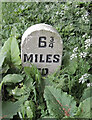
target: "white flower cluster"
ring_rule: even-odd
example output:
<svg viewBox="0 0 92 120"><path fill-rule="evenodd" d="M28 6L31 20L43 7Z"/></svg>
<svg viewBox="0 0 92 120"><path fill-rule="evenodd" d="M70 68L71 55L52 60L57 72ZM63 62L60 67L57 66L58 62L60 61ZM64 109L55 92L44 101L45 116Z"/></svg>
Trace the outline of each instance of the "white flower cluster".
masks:
<svg viewBox="0 0 92 120"><path fill-rule="evenodd" d="M81 37L84 38L87 36L87 33L86 33Z"/></svg>
<svg viewBox="0 0 92 120"><path fill-rule="evenodd" d="M92 44L92 37L90 40L90 44Z"/></svg>
<svg viewBox="0 0 92 120"><path fill-rule="evenodd" d="M83 82L82 83L82 84L87 81L90 74L86 73L83 75L82 76L79 80L79 83Z"/></svg>
<svg viewBox="0 0 92 120"><path fill-rule="evenodd" d="M88 55L92 58L92 54Z"/></svg>
<svg viewBox="0 0 92 120"><path fill-rule="evenodd" d="M15 93L13 89L12 92L13 96Z"/></svg>
<svg viewBox="0 0 92 120"><path fill-rule="evenodd" d="M59 14L62 16L63 14L64 16L64 11L62 10Z"/></svg>
<svg viewBox="0 0 92 120"><path fill-rule="evenodd" d="M77 58L77 55L76 54L72 54L70 57L70 60L74 59L72 58Z"/></svg>
<svg viewBox="0 0 92 120"><path fill-rule="evenodd" d="M82 58L85 58L87 56L87 52L81 52L79 56Z"/></svg>
<svg viewBox="0 0 92 120"><path fill-rule="evenodd" d="M92 83L87 83L87 87L91 87L92 85Z"/></svg>
<svg viewBox="0 0 92 120"><path fill-rule="evenodd" d="M76 53L78 49L78 47L77 47L73 49L73 52Z"/></svg>
<svg viewBox="0 0 92 120"><path fill-rule="evenodd" d="M91 40L90 39L86 39L85 42L85 48L88 49L89 48L91 44Z"/></svg>
<svg viewBox="0 0 92 120"><path fill-rule="evenodd" d="M59 11L57 11L56 14L57 16L59 13Z"/></svg>
<svg viewBox="0 0 92 120"><path fill-rule="evenodd" d="M79 11L78 12L77 10L76 15L79 15Z"/></svg>
<svg viewBox="0 0 92 120"><path fill-rule="evenodd" d="M80 15L82 16L82 20L86 22L85 23L89 24L88 23L89 21L88 16L88 12L86 11L84 15Z"/></svg>
<svg viewBox="0 0 92 120"><path fill-rule="evenodd" d="M57 11L56 14L57 15L62 15L60 16L64 15L64 11L62 10L61 12Z"/></svg>
<svg viewBox="0 0 92 120"><path fill-rule="evenodd" d="M67 10L69 9L68 6L65 6L64 9Z"/></svg>
<svg viewBox="0 0 92 120"><path fill-rule="evenodd" d="M70 26L74 25L72 24L71 22Z"/></svg>
<svg viewBox="0 0 92 120"><path fill-rule="evenodd" d="M28 106L27 109L28 110L31 108Z"/></svg>
<svg viewBox="0 0 92 120"><path fill-rule="evenodd" d="M70 60L74 59L72 58L77 58L77 52L76 54L78 47L77 47L73 49L73 53L70 57Z"/></svg>

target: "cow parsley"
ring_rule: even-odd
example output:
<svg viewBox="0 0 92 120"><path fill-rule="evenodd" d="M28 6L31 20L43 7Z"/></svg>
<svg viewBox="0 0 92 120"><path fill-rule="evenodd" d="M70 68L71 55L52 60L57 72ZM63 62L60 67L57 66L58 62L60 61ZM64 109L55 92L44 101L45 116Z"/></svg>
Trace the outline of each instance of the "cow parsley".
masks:
<svg viewBox="0 0 92 120"><path fill-rule="evenodd" d="M78 47L77 47L73 49L73 52L76 53L78 49Z"/></svg>
<svg viewBox="0 0 92 120"><path fill-rule="evenodd" d="M31 108L28 106L27 109L28 110Z"/></svg>
<svg viewBox="0 0 92 120"><path fill-rule="evenodd" d="M84 15L81 15L83 21L84 21L87 25L89 21L88 16L88 12L86 11Z"/></svg>
<svg viewBox="0 0 92 120"><path fill-rule="evenodd" d="M73 54L70 56L70 60L74 59L72 58L77 58L77 54Z"/></svg>
<svg viewBox="0 0 92 120"><path fill-rule="evenodd" d="M87 87L91 87L92 85L92 83L87 83Z"/></svg>
<svg viewBox="0 0 92 120"><path fill-rule="evenodd" d="M70 60L74 59L72 58L77 58L77 51L78 47L77 47L73 49L73 53L70 57Z"/></svg>
<svg viewBox="0 0 92 120"><path fill-rule="evenodd" d="M13 96L15 93L13 89L12 92Z"/></svg>
<svg viewBox="0 0 92 120"><path fill-rule="evenodd" d="M88 49L89 48L91 44L91 40L90 39L86 39L85 42L85 48Z"/></svg>
<svg viewBox="0 0 92 120"><path fill-rule="evenodd" d="M82 76L79 80L79 83L83 82L82 83L82 84L87 81L90 74L86 73L83 75Z"/></svg>
<svg viewBox="0 0 92 120"><path fill-rule="evenodd" d="M86 57L88 53L86 52L81 52L79 56L82 58L85 58Z"/></svg>
<svg viewBox="0 0 92 120"><path fill-rule="evenodd" d="M84 38L87 36L87 33L86 33L81 37Z"/></svg>

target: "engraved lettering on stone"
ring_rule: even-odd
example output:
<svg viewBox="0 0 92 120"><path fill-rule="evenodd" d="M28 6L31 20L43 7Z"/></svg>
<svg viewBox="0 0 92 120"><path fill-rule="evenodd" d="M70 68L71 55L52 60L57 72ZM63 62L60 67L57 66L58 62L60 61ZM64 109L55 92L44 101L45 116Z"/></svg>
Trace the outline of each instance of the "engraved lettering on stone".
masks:
<svg viewBox="0 0 92 120"><path fill-rule="evenodd" d="M32 64L36 65L39 70L42 74L43 75L47 75L52 73L56 71L56 69L60 67L61 66L62 58L63 45L62 40L60 36L56 30L51 26L43 23L39 24L37 24L30 27L25 31L22 37L21 50L21 57L23 66L30 66L31 68L31 64Z"/></svg>

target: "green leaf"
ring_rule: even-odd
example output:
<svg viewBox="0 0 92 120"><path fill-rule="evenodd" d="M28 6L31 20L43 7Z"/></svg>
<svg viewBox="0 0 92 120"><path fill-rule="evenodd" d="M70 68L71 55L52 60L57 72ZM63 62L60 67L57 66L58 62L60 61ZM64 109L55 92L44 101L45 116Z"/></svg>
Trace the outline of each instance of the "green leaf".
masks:
<svg viewBox="0 0 92 120"><path fill-rule="evenodd" d="M92 110L92 104L91 100L92 102L92 97L85 99L84 101L80 103L78 110L75 117L80 118L92 118L92 114L91 116Z"/></svg>
<svg viewBox="0 0 92 120"><path fill-rule="evenodd" d="M22 75L16 74L9 74L5 76L0 84L0 90L1 92L2 85L5 84L15 84L21 82L23 79Z"/></svg>
<svg viewBox="0 0 92 120"><path fill-rule="evenodd" d="M12 39L10 37L5 43L0 52L0 66L1 68L4 62L5 58L10 59L10 48Z"/></svg>
<svg viewBox="0 0 92 120"><path fill-rule="evenodd" d="M67 93L61 92L61 89L57 89L53 87L49 86L50 87L46 87L44 93L44 97L46 101L48 110L50 114L51 115L52 115L57 118L63 118L64 116L71 117L69 116L74 116L75 113L77 109L76 104L76 103L73 98L73 96L72 98L69 94L68 96Z"/></svg>
<svg viewBox="0 0 92 120"><path fill-rule="evenodd" d="M17 102L5 101L2 102L2 117L5 116L7 118L12 118L14 114L15 115L16 115L19 109L23 103L27 98L27 96L23 97L20 97L22 98L18 101Z"/></svg>
<svg viewBox="0 0 92 120"><path fill-rule="evenodd" d="M21 60L19 56L20 54L18 45L17 41L14 37L10 37L5 43L0 52L0 66L1 68L5 60L5 58L8 65L10 61L15 67L19 67L20 63L21 65Z"/></svg>
<svg viewBox="0 0 92 120"><path fill-rule="evenodd" d="M69 61L69 66L67 68L67 72L70 74L74 74L75 73L78 66L77 59L75 58Z"/></svg>
<svg viewBox="0 0 92 120"><path fill-rule="evenodd" d="M82 101L90 97L92 97L92 87L87 87L89 88L85 89L83 94L81 100Z"/></svg>
<svg viewBox="0 0 92 120"><path fill-rule="evenodd" d="M25 65L24 69L25 73L28 77L31 77L31 71L32 71L30 67L26 67Z"/></svg>
<svg viewBox="0 0 92 120"><path fill-rule="evenodd" d="M18 88L18 85L15 89L10 92L11 91L9 91L12 96L13 94L14 98L16 98L26 95L26 94L29 95L30 93L27 88L28 87L24 86L20 88Z"/></svg>
<svg viewBox="0 0 92 120"><path fill-rule="evenodd" d="M22 75L16 74L9 74L5 76L2 81L0 85L0 91L1 89L3 84L15 84L21 82L23 79Z"/></svg>
<svg viewBox="0 0 92 120"><path fill-rule="evenodd" d="M28 118L33 118L35 114L35 109L36 111L34 102L30 101L27 102L29 102L26 106L26 113Z"/></svg>
<svg viewBox="0 0 92 120"><path fill-rule="evenodd" d="M29 119L32 120L33 117L35 117L35 112L36 110L34 102L30 100L31 101L25 101L24 105L22 106L21 107L19 110L23 117L24 117L26 114L27 118L31 118Z"/></svg>
<svg viewBox="0 0 92 120"><path fill-rule="evenodd" d="M18 74L10 74L6 75L3 79L3 83L5 84L9 83L14 84L21 82L23 79L22 75Z"/></svg>
<svg viewBox="0 0 92 120"><path fill-rule="evenodd" d="M40 73L35 65L30 66L32 67L24 67L24 70L27 76L32 78L33 79L37 82L40 83L41 78L41 74Z"/></svg>
<svg viewBox="0 0 92 120"><path fill-rule="evenodd" d="M69 52L66 52L63 58L63 63L65 67L69 65L69 61L70 57Z"/></svg>
<svg viewBox="0 0 92 120"><path fill-rule="evenodd" d="M6 56L5 54L0 53L0 68L1 68Z"/></svg>
<svg viewBox="0 0 92 120"><path fill-rule="evenodd" d="M17 41L13 36L11 44L11 60L14 66L16 66L16 67L20 65L21 64L21 60L19 56L20 54L18 45Z"/></svg>
<svg viewBox="0 0 92 120"><path fill-rule="evenodd" d="M24 82L24 85L30 90L32 90L33 89L34 91L33 80L30 76L30 78L26 78Z"/></svg>
<svg viewBox="0 0 92 120"><path fill-rule="evenodd" d="M17 31L18 31L16 27L14 25L11 31L11 36L15 37L15 39L17 35Z"/></svg>
<svg viewBox="0 0 92 120"><path fill-rule="evenodd" d="M0 74L7 73L7 72L9 69L9 65L6 64L3 68L0 68Z"/></svg>

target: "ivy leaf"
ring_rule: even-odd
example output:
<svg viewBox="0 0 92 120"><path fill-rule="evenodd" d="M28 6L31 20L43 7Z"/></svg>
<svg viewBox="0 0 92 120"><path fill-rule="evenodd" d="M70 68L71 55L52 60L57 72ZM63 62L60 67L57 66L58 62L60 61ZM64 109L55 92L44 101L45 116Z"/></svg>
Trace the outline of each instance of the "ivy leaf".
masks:
<svg viewBox="0 0 92 120"><path fill-rule="evenodd" d="M15 115L16 115L20 107L23 103L28 97L26 96L24 97L20 97L22 98L18 101L17 102L5 101L2 102L2 117L5 116L5 118L12 118L14 114Z"/></svg>
<svg viewBox="0 0 92 120"><path fill-rule="evenodd" d="M92 112L92 104L91 100L92 102L92 97L85 99L84 101L80 103L78 110L76 114L76 117L79 118L92 118L91 114Z"/></svg>
<svg viewBox="0 0 92 120"><path fill-rule="evenodd" d="M76 104L76 103L73 98L73 96L72 98L69 94L68 96L67 93L61 92L61 89L57 89L51 86L47 86L45 89L44 93L44 97L46 101L48 110L50 114L51 115L52 115L57 118L63 118L64 116L71 117L69 116L74 116L75 113L77 109Z"/></svg>
<svg viewBox="0 0 92 120"><path fill-rule="evenodd" d="M81 100L82 101L90 97L92 97L92 87L87 87L89 88L85 89L83 94Z"/></svg>

